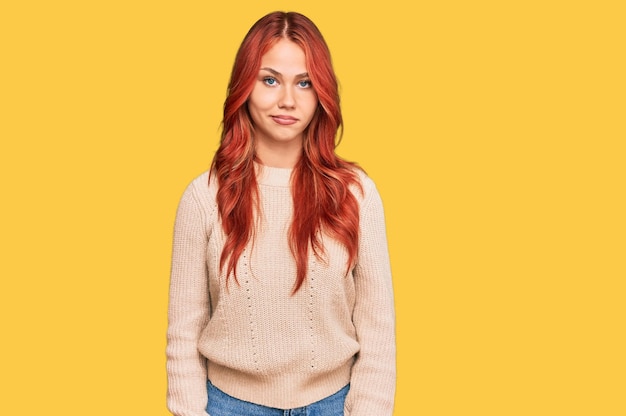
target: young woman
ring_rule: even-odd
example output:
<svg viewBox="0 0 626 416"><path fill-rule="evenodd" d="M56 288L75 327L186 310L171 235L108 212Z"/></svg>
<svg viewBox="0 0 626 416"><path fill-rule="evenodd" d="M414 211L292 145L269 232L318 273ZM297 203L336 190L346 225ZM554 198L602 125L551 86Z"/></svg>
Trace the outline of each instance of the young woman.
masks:
<svg viewBox="0 0 626 416"><path fill-rule="evenodd" d="M221 416L310 415L392 416L395 387L395 333L393 293L381 199L372 181L356 166L335 155L336 135L342 124L337 83L327 46L317 27L302 14L274 12L256 22L245 37L236 56L224 108L222 140L210 170L193 181L182 196L176 217L171 275L167 359L169 409L175 416Z"/></svg>

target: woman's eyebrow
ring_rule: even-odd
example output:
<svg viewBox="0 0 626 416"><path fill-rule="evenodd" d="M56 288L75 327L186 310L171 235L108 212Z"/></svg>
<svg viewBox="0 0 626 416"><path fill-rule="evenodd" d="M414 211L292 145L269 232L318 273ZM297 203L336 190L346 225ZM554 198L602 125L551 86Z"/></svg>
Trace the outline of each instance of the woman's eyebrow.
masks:
<svg viewBox="0 0 626 416"><path fill-rule="evenodd" d="M274 69L269 67L263 67L259 69L262 70L264 70L269 72L276 76L281 77L282 77L282 74ZM305 78L309 76L308 73L309 72L304 72L304 73L296 75L295 78Z"/></svg>

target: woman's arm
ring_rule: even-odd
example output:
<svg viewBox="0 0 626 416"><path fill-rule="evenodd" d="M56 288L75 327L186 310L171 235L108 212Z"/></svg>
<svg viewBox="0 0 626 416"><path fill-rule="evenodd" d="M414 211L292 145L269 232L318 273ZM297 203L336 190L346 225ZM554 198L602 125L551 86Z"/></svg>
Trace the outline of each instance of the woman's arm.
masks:
<svg viewBox="0 0 626 416"><path fill-rule="evenodd" d="M167 402L169 410L176 416L207 416L205 411L207 403L207 376L205 359L199 352L197 347L199 337L209 318L208 276L206 259L207 237L206 215L204 215L197 191L192 183L183 194L177 212L174 233L168 315L167 346L166 350L168 383Z"/></svg>
<svg viewBox="0 0 626 416"><path fill-rule="evenodd" d="M356 293L356 302L353 314L353 320L357 333L360 349L352 371L350 392L346 400L345 414L352 416L391 416L393 412L396 378L395 308L383 206L379 193L371 180L365 178L363 185L365 196L361 206L360 224L359 252L354 274Z"/></svg>

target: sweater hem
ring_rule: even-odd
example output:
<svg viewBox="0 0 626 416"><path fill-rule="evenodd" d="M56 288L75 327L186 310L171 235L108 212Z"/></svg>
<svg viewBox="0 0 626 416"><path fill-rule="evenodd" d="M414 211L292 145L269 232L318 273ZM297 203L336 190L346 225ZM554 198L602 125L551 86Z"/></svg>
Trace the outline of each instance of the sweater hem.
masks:
<svg viewBox="0 0 626 416"><path fill-rule="evenodd" d="M281 409L290 409L309 405L325 398L335 393L350 383L352 359L343 365L328 372L311 374L310 377L303 377L302 373L288 373L275 375L253 374L242 372L213 363L209 363L208 370L208 377L212 384L229 395L238 399L265 406Z"/></svg>

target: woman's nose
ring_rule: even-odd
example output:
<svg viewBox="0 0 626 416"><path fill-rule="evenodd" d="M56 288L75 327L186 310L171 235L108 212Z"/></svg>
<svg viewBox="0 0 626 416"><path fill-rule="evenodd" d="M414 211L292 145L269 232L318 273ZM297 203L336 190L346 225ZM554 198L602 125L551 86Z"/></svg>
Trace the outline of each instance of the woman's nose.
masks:
<svg viewBox="0 0 626 416"><path fill-rule="evenodd" d="M279 100L278 104L279 108L291 108L295 107L295 100L294 93L291 88L287 87L286 87L282 89L282 93L280 97L279 96Z"/></svg>

